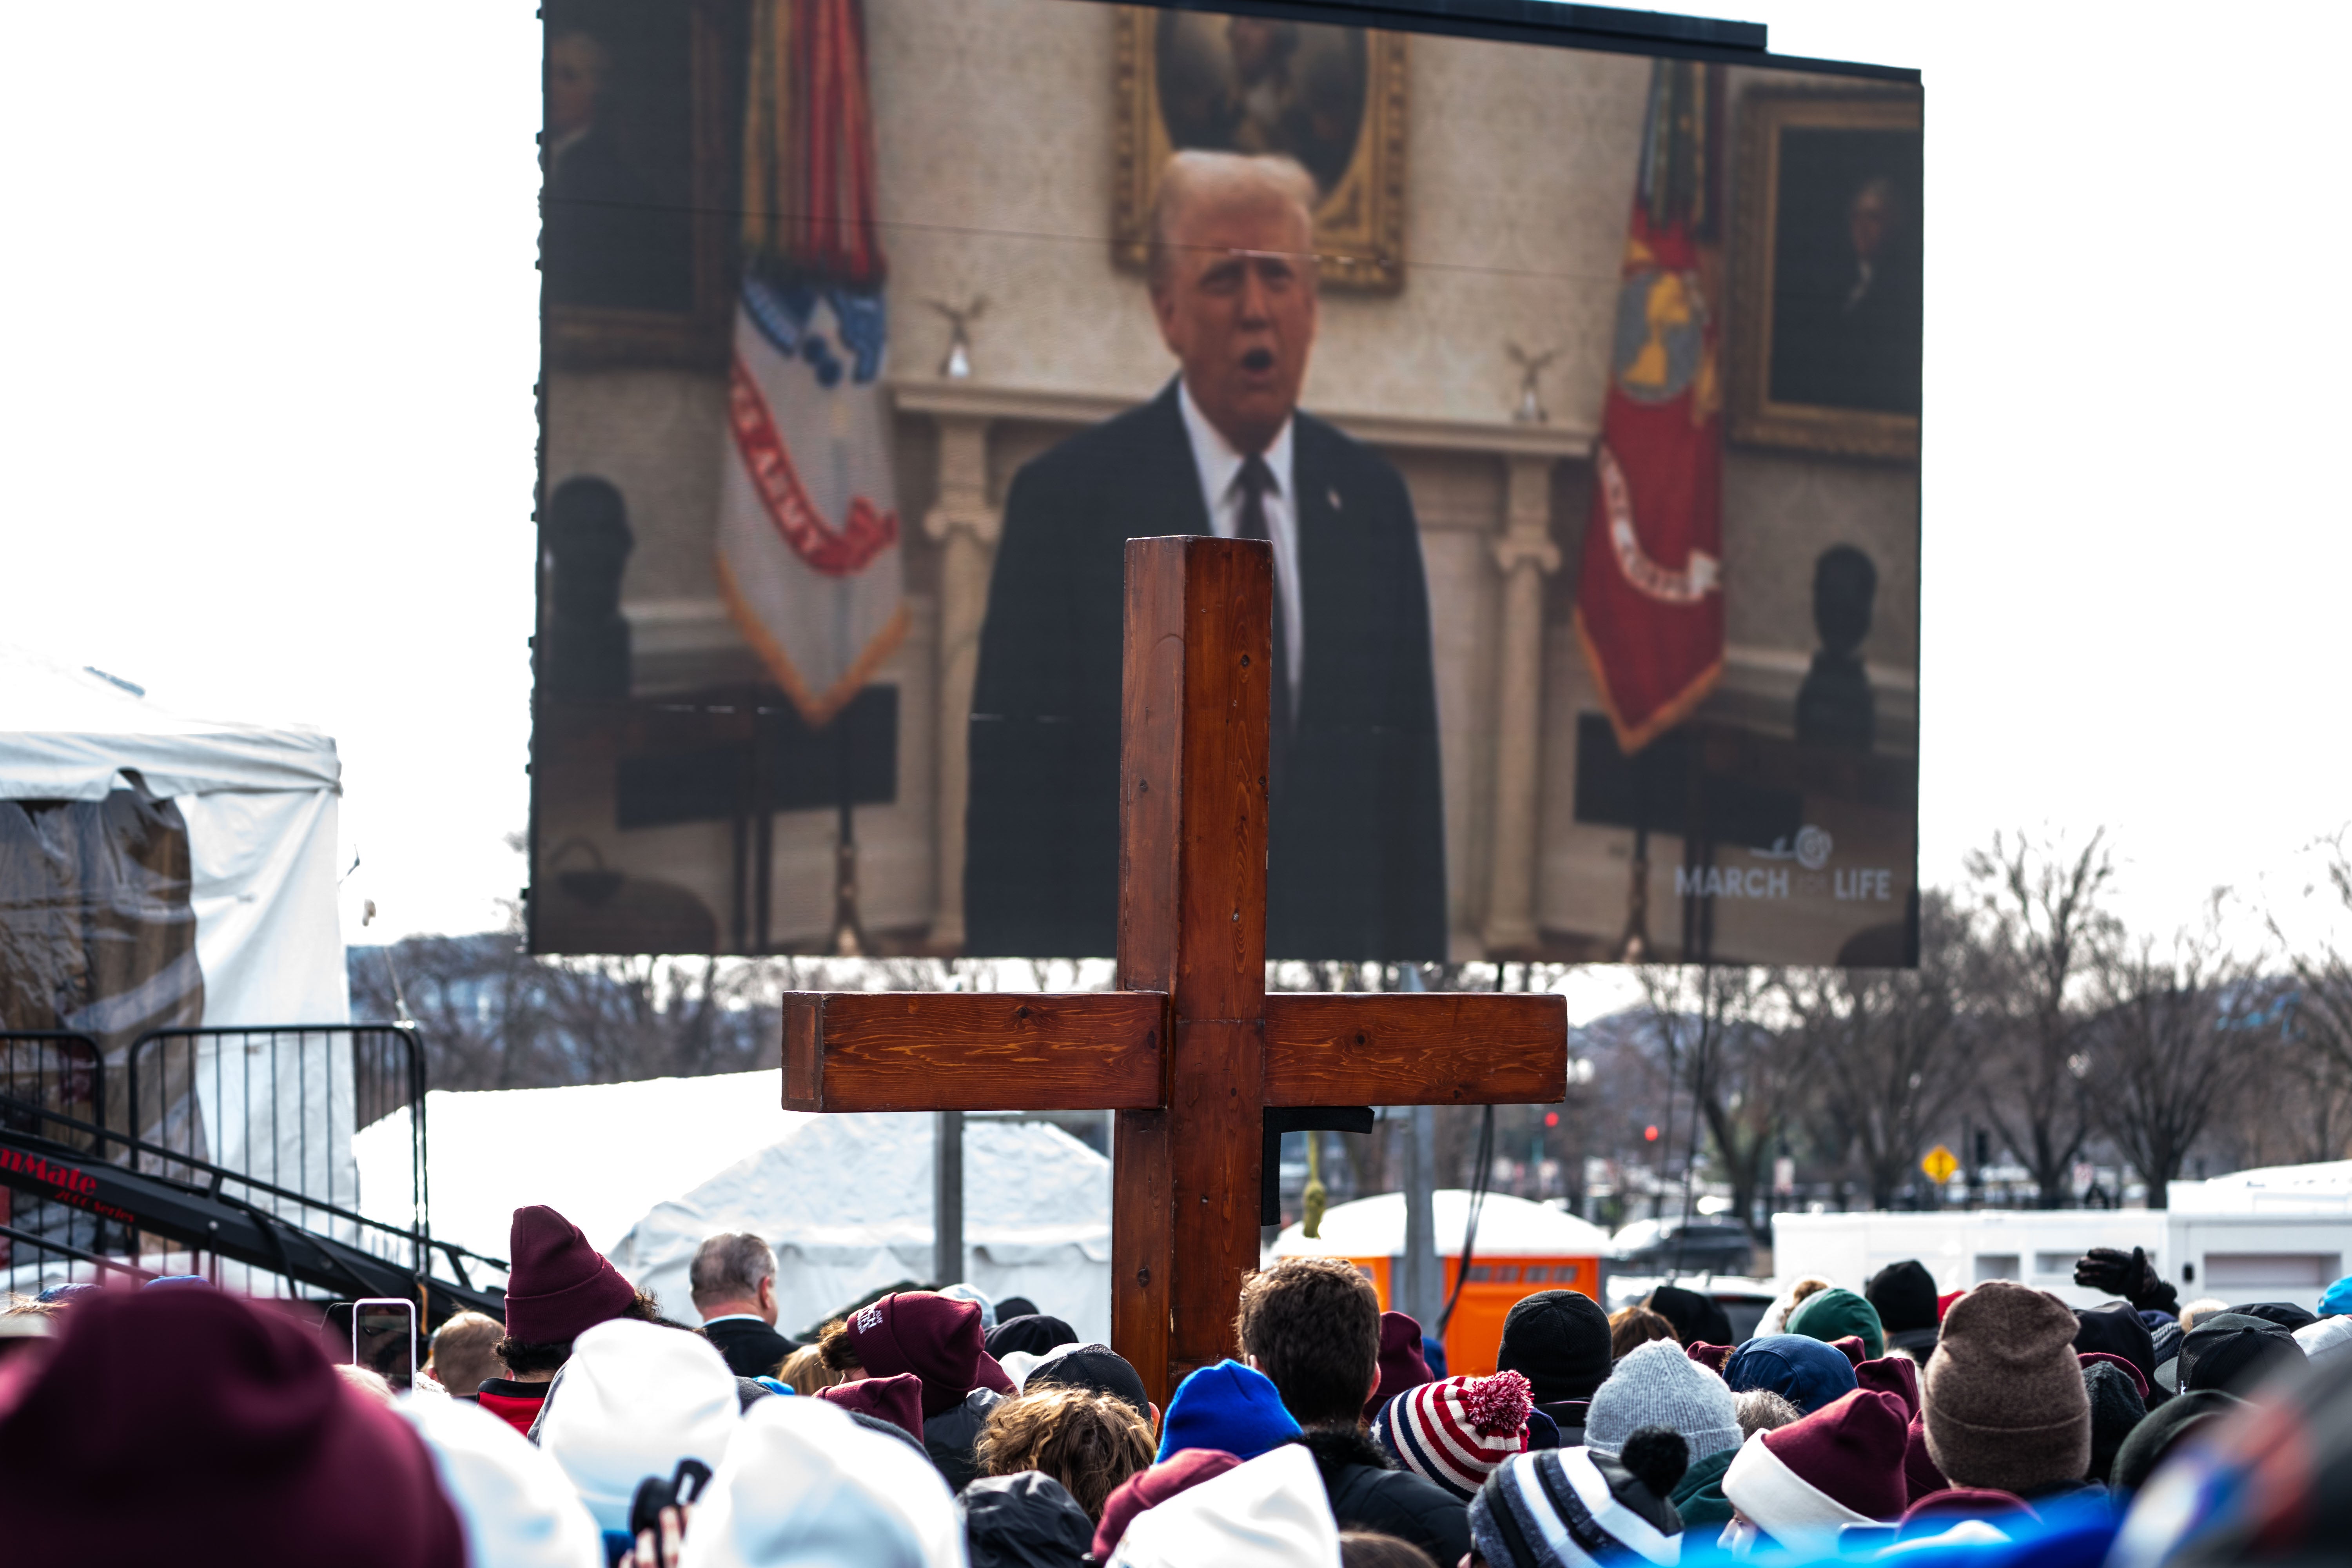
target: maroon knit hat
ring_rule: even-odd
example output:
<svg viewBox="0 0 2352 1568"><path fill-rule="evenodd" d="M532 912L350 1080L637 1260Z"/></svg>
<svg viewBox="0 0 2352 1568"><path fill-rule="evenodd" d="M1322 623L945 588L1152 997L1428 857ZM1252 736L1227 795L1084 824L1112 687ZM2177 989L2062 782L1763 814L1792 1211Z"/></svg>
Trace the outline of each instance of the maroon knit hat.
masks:
<svg viewBox="0 0 2352 1568"><path fill-rule="evenodd" d="M1867 1343L1858 1335L1845 1335L1830 1342L1831 1346L1843 1354L1851 1364L1858 1368L1867 1357L1868 1350Z"/></svg>
<svg viewBox="0 0 2352 1568"><path fill-rule="evenodd" d="M845 1327L859 1364L873 1377L912 1373L922 1382L922 1411L927 1419L957 1406L974 1388L987 1387L1010 1396L1018 1392L998 1364L982 1348L982 1311L976 1303L923 1290L888 1295L850 1315Z"/></svg>
<svg viewBox="0 0 2352 1568"><path fill-rule="evenodd" d="M1927 1448L1923 1414L1914 1414L1907 1429L1904 1462L1904 1474L1908 1500L1915 1504L1924 1498L1948 1489L1951 1484L1937 1467Z"/></svg>
<svg viewBox="0 0 2352 1568"><path fill-rule="evenodd" d="M1902 1401L1907 1416L1917 1416L1921 1407L1917 1363L1906 1355L1896 1353L1859 1363L1854 1369L1856 1386L1895 1395Z"/></svg>
<svg viewBox="0 0 2352 1568"><path fill-rule="evenodd" d="M1904 1468L1906 1415L1896 1395L1857 1388L1793 1424L1763 1433L1760 1439L1777 1458L1816 1490L1870 1520L1893 1520L1908 1505Z"/></svg>
<svg viewBox="0 0 2352 1568"><path fill-rule="evenodd" d="M1686 1347L1685 1352L1688 1359L1721 1375L1725 1367L1737 1347L1709 1343L1705 1342L1695 1342Z"/></svg>
<svg viewBox="0 0 2352 1568"><path fill-rule="evenodd" d="M1192 1487L1236 1468L1243 1462L1234 1454L1219 1449L1190 1448L1135 1474L1110 1493L1105 1501L1091 1551L1094 1563L1107 1563L1133 1520L1143 1511L1165 1502Z"/></svg>
<svg viewBox="0 0 2352 1568"><path fill-rule="evenodd" d="M71 1563L91 1568L154 1563L333 1563L341 1568L466 1568L466 1541L423 1445L399 1415L353 1391L333 1372L314 1336L281 1315L259 1310L224 1291L103 1291L88 1293L66 1318L53 1355L0 1424L0 1502L12 1561Z"/></svg>
<svg viewBox="0 0 2352 1568"><path fill-rule="evenodd" d="M1386 1310L1380 1318L1379 1384L1364 1412L1367 1419L1377 1414L1381 1406L1407 1389L1433 1382L1433 1373L1423 1353L1421 1324L1409 1314Z"/></svg>
<svg viewBox="0 0 2352 1568"><path fill-rule="evenodd" d="M509 1273L505 1303L507 1332L515 1340L534 1343L563 1343L596 1324L621 1316L635 1300L635 1290L562 1215L542 1205L515 1209L510 1226Z"/></svg>
<svg viewBox="0 0 2352 1568"><path fill-rule="evenodd" d="M905 1373L884 1377L869 1377L817 1389L817 1398L887 1421L908 1433L919 1443L924 1440L921 1380L913 1374Z"/></svg>

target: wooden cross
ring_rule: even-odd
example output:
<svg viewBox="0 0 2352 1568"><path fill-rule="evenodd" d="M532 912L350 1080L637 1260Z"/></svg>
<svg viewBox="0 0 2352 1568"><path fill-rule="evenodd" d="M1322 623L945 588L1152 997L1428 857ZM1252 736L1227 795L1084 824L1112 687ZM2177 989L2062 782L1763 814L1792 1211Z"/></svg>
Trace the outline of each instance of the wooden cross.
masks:
<svg viewBox="0 0 2352 1568"><path fill-rule="evenodd" d="M1114 1110L1111 1340L1162 1406L1185 1373L1232 1353L1237 1289L1259 1261L1262 1128L1267 1109L1376 1104L1550 1103L1566 1092L1566 1016L1559 996L1496 994L1268 994L1264 984L1272 565L1267 543L1181 536L1129 540L1126 558L1117 990L1107 993L797 993L784 999L783 1105L804 1111Z"/></svg>

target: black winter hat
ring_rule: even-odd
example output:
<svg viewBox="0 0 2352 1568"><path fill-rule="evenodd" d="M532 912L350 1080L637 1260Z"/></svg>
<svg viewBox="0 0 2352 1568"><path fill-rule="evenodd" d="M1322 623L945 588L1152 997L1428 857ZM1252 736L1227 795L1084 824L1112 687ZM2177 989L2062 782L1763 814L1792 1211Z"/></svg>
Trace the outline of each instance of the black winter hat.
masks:
<svg viewBox="0 0 2352 1568"><path fill-rule="evenodd" d="M2185 1436L2240 1407L2243 1402L2219 1390L2201 1390L2175 1397L2153 1410L2133 1429L2115 1456L2111 1470L2111 1485L2116 1490L2127 1493L2137 1491Z"/></svg>
<svg viewBox="0 0 2352 1568"><path fill-rule="evenodd" d="M1868 1279L1864 1297L1878 1312L1883 1328L1888 1334L1916 1330L1935 1331L1938 1326L1937 1290L1932 1275L1916 1259L1907 1259L1888 1265Z"/></svg>
<svg viewBox="0 0 2352 1568"><path fill-rule="evenodd" d="M1141 1379L1131 1364L1109 1348L1097 1343L1069 1348L1034 1365L1021 1388L1024 1394L1053 1386L1071 1387L1114 1395L1150 1420L1152 1408Z"/></svg>
<svg viewBox="0 0 2352 1568"><path fill-rule="evenodd" d="M2179 1387L2182 1393L2207 1388L2243 1395L2277 1366L2286 1362L2303 1363L2308 1360L2302 1347L2286 1329L2265 1319L2226 1311L2202 1320L2185 1336L2178 1365Z"/></svg>
<svg viewBox="0 0 2352 1568"><path fill-rule="evenodd" d="M2091 1410L2091 1460L2087 1479L2109 1483L2116 1458L2127 1438L2147 1415L2147 1407L2128 1374L2121 1368L2108 1363L2092 1363L2083 1368Z"/></svg>
<svg viewBox="0 0 2352 1568"><path fill-rule="evenodd" d="M1517 1301L1507 1316L1496 1363L1497 1371L1517 1371L1529 1380L1537 1405L1587 1399L1607 1377L1612 1365L1610 1328L1605 1312L1590 1298L1575 1291L1557 1289L1536 1292Z"/></svg>
<svg viewBox="0 0 2352 1568"><path fill-rule="evenodd" d="M1094 1523L1060 1481L1034 1470L972 1480L957 1500L964 1521L971 1568L1079 1568L1093 1545Z"/></svg>
<svg viewBox="0 0 2352 1568"><path fill-rule="evenodd" d="M1078 1337L1066 1322L1051 1315L1031 1314L1004 1319L1001 1318L996 1327L986 1333L983 1343L987 1353L1002 1361L1009 1352L1023 1352L1040 1356L1059 1346L1078 1343Z"/></svg>
<svg viewBox="0 0 2352 1568"><path fill-rule="evenodd" d="M1679 1287L1664 1285L1654 1288L1643 1304L1665 1318L1675 1329L1678 1340L1685 1346L1696 1343L1731 1344L1735 1342L1727 1312L1713 1299Z"/></svg>
<svg viewBox="0 0 2352 1568"><path fill-rule="evenodd" d="M2141 1372L2144 1380L2152 1378L2158 1363L2150 1331L2137 1311L2126 1303L2118 1302L2095 1309L2074 1309L2078 1325L2074 1342L2078 1352L2105 1352L2128 1361Z"/></svg>

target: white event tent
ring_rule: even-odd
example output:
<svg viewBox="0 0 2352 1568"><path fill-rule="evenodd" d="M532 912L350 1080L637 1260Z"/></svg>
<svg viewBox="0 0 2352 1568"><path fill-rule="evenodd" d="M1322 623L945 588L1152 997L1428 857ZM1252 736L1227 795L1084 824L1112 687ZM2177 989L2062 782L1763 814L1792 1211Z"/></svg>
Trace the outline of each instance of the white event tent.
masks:
<svg viewBox="0 0 2352 1568"><path fill-rule="evenodd" d="M333 740L317 731L194 719L149 700L131 684L0 644L0 896L17 940L0 963L0 997L43 998L44 1016L0 1016L0 1027L80 1030L118 1057L142 1027L346 1024L348 994L336 898L340 763ZM352 1109L350 1073L310 1078L302 1116L273 1105L278 1150L265 1128L249 1149L243 1096L215 1091L218 1048L200 1041L193 1073L208 1153L226 1165L300 1170L302 1125L331 1127L324 1147L311 1140L305 1179L317 1182L329 1160L346 1192ZM111 963L82 962L72 955L103 951ZM155 842L184 834L184 863L176 846Z"/></svg>
<svg viewBox="0 0 2352 1568"><path fill-rule="evenodd" d="M763 1236L779 1253L780 1328L793 1333L874 1288L933 1272L933 1119L927 1113L819 1115L782 1110L780 1070L522 1090L428 1093L428 1174L435 1236L494 1257L507 1257L512 1209L544 1203L566 1215L635 1284L656 1294L666 1315L693 1323L686 1269L702 1238L727 1230ZM964 1129L966 1279L989 1295L1024 1294L1091 1341L1108 1337L1110 1168L1108 1161L1050 1123L974 1119ZM406 1116L395 1113L358 1137L362 1190L405 1178Z"/></svg>

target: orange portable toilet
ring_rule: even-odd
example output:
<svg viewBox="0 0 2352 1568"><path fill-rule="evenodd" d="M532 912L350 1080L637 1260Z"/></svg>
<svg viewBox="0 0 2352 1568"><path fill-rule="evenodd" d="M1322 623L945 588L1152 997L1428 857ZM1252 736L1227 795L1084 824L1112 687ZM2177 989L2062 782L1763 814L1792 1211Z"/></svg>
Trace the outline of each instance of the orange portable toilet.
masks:
<svg viewBox="0 0 2352 1568"><path fill-rule="evenodd" d="M1468 1273L1444 1339L1449 1372L1453 1375L1482 1375L1494 1373L1504 1321L1511 1307L1527 1295L1555 1289L1575 1289L1604 1306L1600 1267L1608 1238L1606 1231L1548 1205L1490 1193L1484 1201ZM1391 1309L1403 1251L1404 1200L1402 1193L1387 1193L1335 1206L1325 1213L1317 1240L1305 1239L1299 1224L1284 1228L1271 1250L1272 1257L1337 1256L1352 1261L1372 1280L1384 1310ZM1464 1189L1441 1189L1433 1194L1435 1229L1444 1289L1450 1300L1458 1276L1469 1195Z"/></svg>

